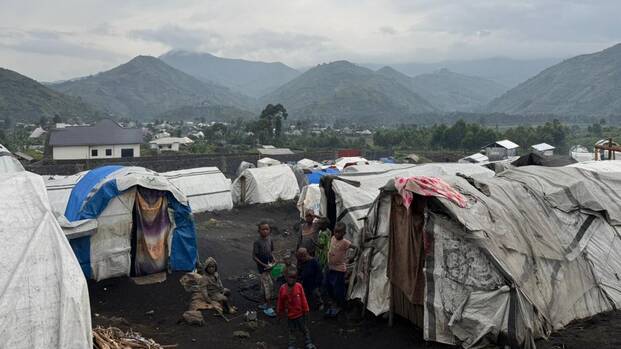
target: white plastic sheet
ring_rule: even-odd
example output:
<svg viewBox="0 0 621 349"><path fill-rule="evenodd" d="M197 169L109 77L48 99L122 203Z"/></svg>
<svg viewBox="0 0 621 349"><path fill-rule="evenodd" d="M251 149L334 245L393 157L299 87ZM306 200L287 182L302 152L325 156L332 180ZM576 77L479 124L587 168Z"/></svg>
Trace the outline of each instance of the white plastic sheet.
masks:
<svg viewBox="0 0 621 349"><path fill-rule="evenodd" d="M247 169L232 183L232 193L234 204L247 204L270 203L280 200L293 200L300 192L297 179L291 168L286 165L277 165L268 167Z"/></svg>
<svg viewBox="0 0 621 349"><path fill-rule="evenodd" d="M209 211L228 210L232 209L233 205L231 193L231 181L223 175L221 171L216 167L204 167L200 168L187 169L162 173L163 176L167 178L178 188L183 192L189 201L193 213L197 213Z"/></svg>
<svg viewBox="0 0 621 349"><path fill-rule="evenodd" d="M68 242L51 211L44 185L40 176L26 172L7 174L0 174L0 231L3 242L0 246L0 325L0 348L92 348L90 305L86 281Z"/></svg>

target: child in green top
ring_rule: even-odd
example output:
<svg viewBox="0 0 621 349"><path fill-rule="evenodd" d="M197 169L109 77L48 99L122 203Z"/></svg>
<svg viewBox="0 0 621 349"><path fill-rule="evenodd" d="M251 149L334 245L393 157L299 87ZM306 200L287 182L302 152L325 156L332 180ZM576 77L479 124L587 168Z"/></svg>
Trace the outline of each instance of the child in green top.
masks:
<svg viewBox="0 0 621 349"><path fill-rule="evenodd" d="M325 217L320 217L317 221L318 234L317 241L316 255L322 269L323 271L327 265L328 254L332 233L329 227L329 220Z"/></svg>

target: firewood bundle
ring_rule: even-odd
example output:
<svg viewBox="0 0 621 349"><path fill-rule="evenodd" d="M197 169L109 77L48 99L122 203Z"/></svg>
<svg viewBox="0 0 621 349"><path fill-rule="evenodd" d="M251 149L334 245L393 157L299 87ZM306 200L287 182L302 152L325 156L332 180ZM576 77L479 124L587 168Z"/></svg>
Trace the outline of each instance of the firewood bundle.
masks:
<svg viewBox="0 0 621 349"><path fill-rule="evenodd" d="M139 333L131 330L124 332L118 328L114 327L102 328L104 327L98 327L93 330L93 343L94 349L163 349L176 347L176 345L172 346L163 346L157 343L153 340L142 337Z"/></svg>

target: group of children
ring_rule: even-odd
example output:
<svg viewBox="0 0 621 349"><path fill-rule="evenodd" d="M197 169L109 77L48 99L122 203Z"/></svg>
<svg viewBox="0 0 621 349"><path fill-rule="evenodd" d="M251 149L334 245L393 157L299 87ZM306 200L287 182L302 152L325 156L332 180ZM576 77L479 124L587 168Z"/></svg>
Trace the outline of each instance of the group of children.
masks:
<svg viewBox="0 0 621 349"><path fill-rule="evenodd" d="M276 313L271 305L274 296L271 270L276 261L273 255L274 247L270 237L271 227L267 222L259 222L258 227L259 238L253 244L253 257L260 275L260 284L265 303L259 306L268 317L286 316L288 320L289 336L289 348L295 348L295 334L300 330L304 335L306 349L314 348L311 339L307 323L307 315L310 310L309 305L309 299L321 309L324 307L324 299L330 300L330 304L326 312L326 316L335 317L344 305L346 293L345 284L347 268L347 253L353 247L350 241L344 238L346 231L346 226L341 221L334 226L334 234L330 231L328 218L315 216L314 212L310 211L305 214L305 220L301 227L296 252L297 266L294 266L291 254L283 259L285 266L283 271L284 281L278 292Z"/></svg>

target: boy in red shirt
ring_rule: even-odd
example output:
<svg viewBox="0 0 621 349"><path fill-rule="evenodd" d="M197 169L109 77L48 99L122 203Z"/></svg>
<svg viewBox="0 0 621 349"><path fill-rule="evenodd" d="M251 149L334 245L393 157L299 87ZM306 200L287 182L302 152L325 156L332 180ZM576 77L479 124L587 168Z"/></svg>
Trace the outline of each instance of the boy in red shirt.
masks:
<svg viewBox="0 0 621 349"><path fill-rule="evenodd" d="M295 269L288 269L287 274L287 283L281 286L279 293L277 304L277 313L281 316L287 315L288 323L288 349L295 349L296 339L296 332L300 330L304 335L306 349L314 349L315 347L312 342L309 330L307 324L307 314L309 310L308 302L304 293L303 286L297 282L297 273Z"/></svg>

